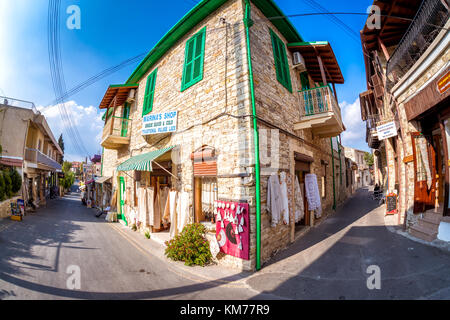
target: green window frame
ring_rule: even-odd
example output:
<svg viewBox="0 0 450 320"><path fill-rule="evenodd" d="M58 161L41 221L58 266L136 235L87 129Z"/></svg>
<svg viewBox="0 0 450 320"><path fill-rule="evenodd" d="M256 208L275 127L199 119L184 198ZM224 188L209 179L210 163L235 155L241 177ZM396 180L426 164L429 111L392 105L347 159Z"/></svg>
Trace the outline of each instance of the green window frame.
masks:
<svg viewBox="0 0 450 320"><path fill-rule="evenodd" d="M205 44L206 26L193 36L186 42L184 66L182 79L181 92L185 90L203 79L204 56L205 54Z"/></svg>
<svg viewBox="0 0 450 320"><path fill-rule="evenodd" d="M276 71L277 79L288 91L292 93L292 89L289 66L286 52L286 48L284 43L275 33L272 29L269 28L272 42L272 46Z"/></svg>
<svg viewBox="0 0 450 320"><path fill-rule="evenodd" d="M142 116L144 116L152 111L154 97L156 80L157 72L157 67L147 78L144 99L143 107Z"/></svg>
<svg viewBox="0 0 450 320"><path fill-rule="evenodd" d="M108 120L110 117L112 113L113 109L113 107L109 107L111 108L108 108L106 112L103 114L102 119L104 121Z"/></svg>

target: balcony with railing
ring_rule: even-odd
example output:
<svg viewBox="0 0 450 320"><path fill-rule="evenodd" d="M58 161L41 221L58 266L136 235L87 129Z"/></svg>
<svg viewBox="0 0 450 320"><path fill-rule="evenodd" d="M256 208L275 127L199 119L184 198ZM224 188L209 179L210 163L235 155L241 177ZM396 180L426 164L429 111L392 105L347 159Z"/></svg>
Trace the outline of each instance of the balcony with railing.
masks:
<svg viewBox="0 0 450 320"><path fill-rule="evenodd" d="M119 117L112 115L106 121L103 131L102 139L101 144L104 148L109 149L119 149L126 145L130 144L131 121L129 118Z"/></svg>
<svg viewBox="0 0 450 320"><path fill-rule="evenodd" d="M299 91L300 109L300 119L294 125L294 130L312 129L313 134L321 138L334 137L338 135L345 130L342 120L340 108L331 90L328 86L323 86L316 88L307 90Z"/></svg>
<svg viewBox="0 0 450 320"><path fill-rule="evenodd" d="M367 116L366 125L366 143L367 141L369 147L373 149L378 149L380 146L381 142L378 138L377 128L376 130L377 125L380 121L380 117L377 113L373 115L369 115Z"/></svg>
<svg viewBox="0 0 450 320"><path fill-rule="evenodd" d="M61 170L61 164L54 160L37 149L30 148L26 148L25 151L25 160L36 165L36 168L44 170L51 170L49 171Z"/></svg>
<svg viewBox="0 0 450 320"><path fill-rule="evenodd" d="M449 12L441 0L424 0L418 10L414 19L398 44L395 50L388 61L386 73L388 77L387 85L389 90L409 71L425 52L443 29L449 19Z"/></svg>

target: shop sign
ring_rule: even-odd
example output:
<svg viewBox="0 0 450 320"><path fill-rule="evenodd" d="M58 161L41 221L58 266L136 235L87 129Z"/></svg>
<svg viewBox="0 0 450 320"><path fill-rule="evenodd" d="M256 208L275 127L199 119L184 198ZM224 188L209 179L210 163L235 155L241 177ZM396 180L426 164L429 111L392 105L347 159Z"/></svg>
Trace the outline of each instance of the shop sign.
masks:
<svg viewBox="0 0 450 320"><path fill-rule="evenodd" d="M446 74L437 81L437 89L440 94L444 94L450 87L450 72L449 70Z"/></svg>
<svg viewBox="0 0 450 320"><path fill-rule="evenodd" d="M157 114L150 114L143 117L142 135L149 135L154 134L176 132L177 130L177 121L178 111L171 111Z"/></svg>
<svg viewBox="0 0 450 320"><path fill-rule="evenodd" d="M392 121L376 127L379 141L380 140L383 140L392 137L397 136L397 128L395 122L396 121Z"/></svg>

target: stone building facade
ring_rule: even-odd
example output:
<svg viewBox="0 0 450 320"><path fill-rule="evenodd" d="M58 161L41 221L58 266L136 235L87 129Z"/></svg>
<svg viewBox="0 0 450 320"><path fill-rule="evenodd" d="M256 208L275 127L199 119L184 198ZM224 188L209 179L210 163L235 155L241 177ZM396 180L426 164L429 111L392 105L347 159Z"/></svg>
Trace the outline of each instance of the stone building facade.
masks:
<svg viewBox="0 0 450 320"><path fill-rule="evenodd" d="M362 32L362 36L369 90L362 94L361 106L362 118L368 122L368 145L374 149L375 180L383 185L387 193L397 193L398 224L402 225L414 235L425 240L432 240L436 238L439 222L448 212L448 154L446 125L450 109L448 78L450 56L449 45L449 12L442 2L433 0L408 2L410 8L407 13L400 2L389 9L376 0L373 4L381 6L381 10L391 10L400 14L404 13L411 16L412 22L398 28L398 34L393 38L378 31L371 31L366 26ZM375 128L389 123L395 125L388 137L381 137L386 134ZM385 26L395 22L387 20Z"/></svg>
<svg viewBox="0 0 450 320"><path fill-rule="evenodd" d="M373 184L373 180L371 170L365 159L365 151L360 150L353 148L348 147L344 147L345 151L345 156L355 162L357 167L354 177L353 183L356 188L368 187L368 186Z"/></svg>
<svg viewBox="0 0 450 320"><path fill-rule="evenodd" d="M186 29L160 56L152 60L158 53L153 49L122 88L110 86L102 102L107 101L108 113L117 98L113 113L116 116L128 115L126 122L126 134L122 134L123 141L108 146L109 137L117 128L106 119L103 137L103 176L111 176L116 190L121 176L125 183L126 192L132 195L125 200L125 206L137 207L137 198L133 196L136 173L117 171L117 167L132 157L176 145L162 161L168 160L172 164L165 168L171 172L172 188L189 193L190 222L196 222L195 203L195 170L191 155L205 146L214 150L217 171L215 175L218 199L248 202L250 209L250 259L246 260L227 255L220 259L218 263L245 270L254 270L256 265L256 180L251 88L245 22L246 2L241 0L224 1L202 1L168 33L175 34L183 25ZM305 48L310 48L312 44L304 42L286 18L275 26L266 16L283 15L271 0L250 1L252 23L249 33L255 104L260 138L261 186L261 263L267 261L271 256L294 240L297 230L308 227L314 223L314 217L302 222L303 226L293 223L294 183L295 176L308 173L316 174L321 195L323 218L347 198L345 179L345 156L338 135L344 128L339 110L329 108L325 118L318 119L339 132L334 135L325 137L314 133L312 127L299 130L293 129L302 119L300 99L304 97L296 91L302 90L300 74L295 68L293 61L293 52L287 43L305 43ZM289 199L290 223L271 227L271 218L267 210L267 182L270 175L286 171ZM151 115L177 110L178 121L176 132L150 135L142 135L143 113L147 83L155 71L156 77ZM186 43L201 31L205 31L203 75L201 81L181 91L183 80L183 68L186 52ZM292 89L290 91L278 81L271 37L271 32L275 33L285 45ZM325 87L326 92L334 92L326 97L336 106L336 94L329 85ZM308 81L312 88L320 85L310 75ZM129 88L123 95L122 103L118 105L120 91ZM199 15L200 8L209 10L206 16ZM163 38L156 46L163 46L167 38ZM324 50L331 52L331 47L327 44ZM134 93L134 99L123 100ZM324 81L330 83L335 79L329 78Z"/></svg>

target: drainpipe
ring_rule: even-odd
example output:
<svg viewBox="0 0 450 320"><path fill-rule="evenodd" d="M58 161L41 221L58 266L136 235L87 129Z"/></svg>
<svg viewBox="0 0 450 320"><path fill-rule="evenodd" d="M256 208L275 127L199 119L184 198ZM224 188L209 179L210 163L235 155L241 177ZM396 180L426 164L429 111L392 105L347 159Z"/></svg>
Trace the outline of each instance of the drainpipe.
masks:
<svg viewBox="0 0 450 320"><path fill-rule="evenodd" d="M104 147L102 147L102 151L101 162L101 176L103 176L103 165L104 151Z"/></svg>
<svg viewBox="0 0 450 320"><path fill-rule="evenodd" d="M254 132L255 158L256 202L256 270L261 270L261 205L260 182L260 171L259 140L259 136L257 124L255 101L254 84L252 68L251 53L250 43L249 28L253 25L253 21L251 19L251 9L250 0L245 0L245 15L243 20L245 28L247 51L247 59L249 71L249 79L252 110L253 128Z"/></svg>
<svg viewBox="0 0 450 320"><path fill-rule="evenodd" d="M337 139L338 145L339 162L340 176L340 186L342 186L342 170L341 153L341 143L340 134L339 136L339 142Z"/></svg>
<svg viewBox="0 0 450 320"><path fill-rule="evenodd" d="M336 208L336 203L335 186L335 174L334 169L335 171L334 162L334 151L332 138L330 138L331 146L332 161L332 165L333 189L333 210L337 209Z"/></svg>

